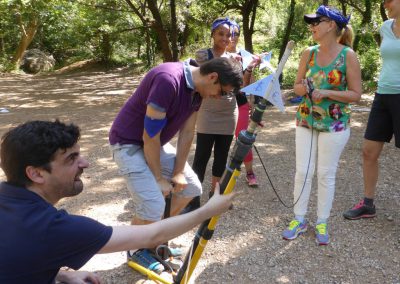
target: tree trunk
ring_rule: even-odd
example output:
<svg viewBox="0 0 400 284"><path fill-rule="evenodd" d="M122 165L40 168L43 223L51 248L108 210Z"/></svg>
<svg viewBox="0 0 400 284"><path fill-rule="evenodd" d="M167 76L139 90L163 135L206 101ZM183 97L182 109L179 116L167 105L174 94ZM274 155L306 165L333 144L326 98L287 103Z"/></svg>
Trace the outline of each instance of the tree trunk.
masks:
<svg viewBox="0 0 400 284"><path fill-rule="evenodd" d="M145 27L149 27L155 32L160 43L162 53L164 62L169 61L173 61L173 57L171 49L169 45L169 41L166 30L164 28L159 10L157 6L157 0L147 0L148 7L152 15L154 20L150 21L144 14L145 9L144 5L140 6L141 10L134 5L131 0L125 0L128 5L132 10L140 19ZM149 57L149 49L146 49L147 54ZM149 33L149 31L146 32Z"/></svg>
<svg viewBox="0 0 400 284"><path fill-rule="evenodd" d="M151 66L152 65L151 52L151 40L149 31L146 31L146 52L147 66Z"/></svg>
<svg viewBox="0 0 400 284"><path fill-rule="evenodd" d="M294 20L295 14L295 8L296 2L295 0L291 0L289 11L289 15L286 27L285 28L285 32L282 40L282 44L280 50L279 57L279 61L280 61L285 51L287 43L288 43L290 36ZM282 82L283 76L282 74L280 77L280 82Z"/></svg>
<svg viewBox="0 0 400 284"><path fill-rule="evenodd" d="M170 0L171 20L171 31L170 36L172 51L172 60L174 61L178 61L179 57L179 52L177 40L177 32L178 34L177 27L176 9L176 5L175 0Z"/></svg>
<svg viewBox="0 0 400 284"><path fill-rule="evenodd" d="M284 35L282 41L281 48L280 46L279 60L281 59L285 50L290 37L291 31L293 25L295 14L295 8L296 2L295 0L291 0L289 11L289 15L287 23L285 29Z"/></svg>
<svg viewBox="0 0 400 284"><path fill-rule="evenodd" d="M347 7L345 2L341 2L341 6L343 15L346 16L347 16Z"/></svg>
<svg viewBox="0 0 400 284"><path fill-rule="evenodd" d="M371 22L372 16L372 7L371 0L366 0L364 1L365 5L365 9L363 13L362 14L362 21L356 33L353 45L353 50L356 51L357 51L362 35L363 29L365 29L367 25Z"/></svg>
<svg viewBox="0 0 400 284"><path fill-rule="evenodd" d="M5 54L5 48L4 37L2 33L0 33L0 57L3 57ZM1 24L0 22L0 30L3 30L4 28Z"/></svg>
<svg viewBox="0 0 400 284"><path fill-rule="evenodd" d="M142 44L140 43L138 43L137 47L136 58L140 58L141 52L141 48Z"/></svg>
<svg viewBox="0 0 400 284"><path fill-rule="evenodd" d="M110 36L110 34L106 33L101 33L101 41L100 45L101 49L101 61L107 63L105 62L109 62L112 56L112 46Z"/></svg>
<svg viewBox="0 0 400 284"><path fill-rule="evenodd" d="M4 39L1 35L0 40L0 53L2 57L5 53L5 48Z"/></svg>
<svg viewBox="0 0 400 284"><path fill-rule="evenodd" d="M154 0L149 0L148 3L149 10L150 10L154 19L154 20L151 25L151 26L157 35L159 41L161 46L161 50L163 55L163 60L164 62L173 61L173 55L169 44L169 40L165 29L162 20L159 10L157 6L157 2Z"/></svg>
<svg viewBox="0 0 400 284"><path fill-rule="evenodd" d="M241 11L243 22L243 31L244 37L245 49L252 53L253 52L252 37L252 36L254 32L254 23L256 15L256 11L258 4L258 0L250 0L245 3L241 9Z"/></svg>
<svg viewBox="0 0 400 284"><path fill-rule="evenodd" d="M381 2L379 11L382 19L382 21L384 21L388 20L388 18L386 14L383 2ZM382 45L381 44L381 37L379 32L375 32L373 35L374 39L378 46Z"/></svg>
<svg viewBox="0 0 400 284"><path fill-rule="evenodd" d="M38 20L39 19L35 18L34 19L30 21L27 28L25 28L22 22L22 20L20 20L20 26L22 33L20 41L13 59L12 64L14 65L15 69L19 69L19 65L24 53L32 41L37 31L38 25Z"/></svg>

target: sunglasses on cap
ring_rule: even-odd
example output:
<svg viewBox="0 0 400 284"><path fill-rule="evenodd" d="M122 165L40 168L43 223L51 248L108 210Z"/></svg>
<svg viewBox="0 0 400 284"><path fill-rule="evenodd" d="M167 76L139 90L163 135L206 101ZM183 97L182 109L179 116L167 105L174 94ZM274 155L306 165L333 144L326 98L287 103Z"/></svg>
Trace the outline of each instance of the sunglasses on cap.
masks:
<svg viewBox="0 0 400 284"><path fill-rule="evenodd" d="M319 25L320 23L325 22L329 22L333 20L327 19L316 18L315 20L309 23L309 25L314 27Z"/></svg>
<svg viewBox="0 0 400 284"><path fill-rule="evenodd" d="M324 17L328 18L331 20L335 21L338 26L342 28L346 26L349 22L350 18L350 16L344 16L340 11L335 8L329 6L321 5L314 14L306 14L304 15L304 19L306 23L312 25L317 25L321 22L326 20L321 20L318 18ZM316 24L312 23L317 22Z"/></svg>

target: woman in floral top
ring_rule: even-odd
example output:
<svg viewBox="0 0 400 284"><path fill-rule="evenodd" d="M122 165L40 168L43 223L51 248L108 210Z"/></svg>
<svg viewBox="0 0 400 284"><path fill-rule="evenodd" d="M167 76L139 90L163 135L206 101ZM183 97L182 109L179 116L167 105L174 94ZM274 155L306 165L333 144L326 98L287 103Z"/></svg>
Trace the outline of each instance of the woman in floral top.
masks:
<svg viewBox="0 0 400 284"><path fill-rule="evenodd" d="M308 223L305 218L311 189L311 185L316 163L318 174L318 203L316 228L316 238L318 245L325 245L329 243L329 236L327 230L327 223L332 205L335 189L335 180L338 163L342 152L350 136L350 103L359 101L361 94L361 75L360 66L355 53L351 48L353 37L352 29L348 25L349 19L333 7L321 5L314 14L304 15L304 20L309 24L313 39L319 44L308 48L302 54L294 87L295 94L303 97L296 115L296 171L294 191L294 211L295 217L283 234L283 238L289 240L294 239L300 234L306 231ZM306 78L311 78L315 89L309 96Z"/></svg>

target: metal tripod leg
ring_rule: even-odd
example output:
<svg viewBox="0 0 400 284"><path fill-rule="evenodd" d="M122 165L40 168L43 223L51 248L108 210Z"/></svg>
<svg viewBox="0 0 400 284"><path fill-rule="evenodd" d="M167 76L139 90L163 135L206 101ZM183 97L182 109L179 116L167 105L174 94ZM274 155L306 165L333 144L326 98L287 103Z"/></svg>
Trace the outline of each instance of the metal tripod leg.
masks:
<svg viewBox="0 0 400 284"><path fill-rule="evenodd" d="M196 234L193 243L193 249L194 253L190 259L190 255L187 255L183 265L179 271L177 276L174 281L174 283L186 283L186 280L190 279L191 276L197 264L200 259L208 240L210 240L214 232L217 223L219 219L219 216L215 216L210 219L206 221L201 225ZM234 170L231 175L228 183L224 190L223 194L227 194L231 193L236 183L236 179L240 174L240 170Z"/></svg>
<svg viewBox="0 0 400 284"><path fill-rule="evenodd" d="M166 196L165 201L166 203L164 213L164 219L169 218L170 216L171 207L172 199L172 192L171 192ZM169 257L168 250L166 249L164 249L163 254L163 259L167 259ZM163 244L166 245L168 248L168 240L167 242Z"/></svg>

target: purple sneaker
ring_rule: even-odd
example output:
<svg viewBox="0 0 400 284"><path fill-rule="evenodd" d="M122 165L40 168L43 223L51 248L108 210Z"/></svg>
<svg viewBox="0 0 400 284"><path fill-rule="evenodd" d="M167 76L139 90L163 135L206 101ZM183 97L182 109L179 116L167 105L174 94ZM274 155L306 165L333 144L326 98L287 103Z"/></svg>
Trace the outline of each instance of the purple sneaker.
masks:
<svg viewBox="0 0 400 284"><path fill-rule="evenodd" d="M329 242L329 236L327 232L327 224L325 223L321 223L316 225L315 230L316 236L316 240L318 245L327 245Z"/></svg>
<svg viewBox="0 0 400 284"><path fill-rule="evenodd" d="M287 240L292 240L296 238L297 238L297 236L307 231L307 222L305 221L302 223L296 219L291 221L287 229L286 228L282 234L282 237Z"/></svg>

